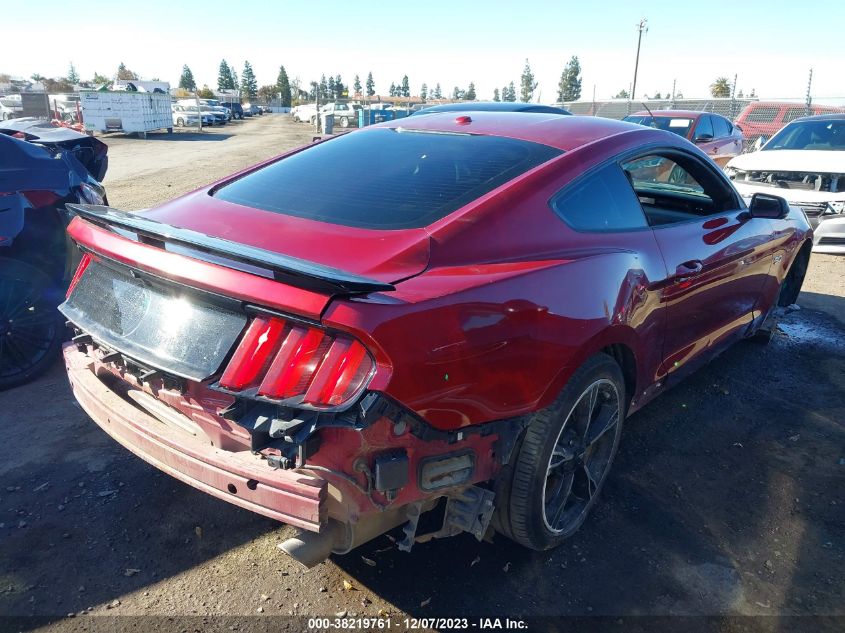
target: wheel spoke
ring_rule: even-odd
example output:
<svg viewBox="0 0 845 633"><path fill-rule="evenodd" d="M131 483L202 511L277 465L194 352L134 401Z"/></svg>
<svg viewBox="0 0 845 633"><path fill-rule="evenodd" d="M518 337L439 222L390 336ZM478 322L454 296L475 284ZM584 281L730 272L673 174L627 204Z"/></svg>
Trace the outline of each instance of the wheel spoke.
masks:
<svg viewBox="0 0 845 633"><path fill-rule="evenodd" d="M549 524L553 529L557 529L558 524L565 510L572 491L574 479L574 474L571 474L561 480L561 484L554 501L552 516L548 520Z"/></svg>
<svg viewBox="0 0 845 633"><path fill-rule="evenodd" d="M589 463L585 463L575 471L572 493L581 500L587 502L595 495L597 488L597 483L589 467Z"/></svg>
<svg viewBox="0 0 845 633"><path fill-rule="evenodd" d="M588 391L583 394L573 410L570 417L573 425L573 430L579 438L585 438L587 434L594 413L599 391L599 385L596 383L590 387Z"/></svg>
<svg viewBox="0 0 845 633"><path fill-rule="evenodd" d="M558 444L553 451L547 471L547 477L555 472L568 462L569 462L576 456L570 451Z"/></svg>
<svg viewBox="0 0 845 633"><path fill-rule="evenodd" d="M601 415L593 422L586 438L586 446L589 448L595 444L605 435L616 427L619 417L619 409L617 407L611 410L602 411Z"/></svg>
<svg viewBox="0 0 845 633"><path fill-rule="evenodd" d="M588 496L591 500L595 495L598 489L598 485L596 481L590 468L589 462L585 462L582 467L582 469L586 477L588 484Z"/></svg>

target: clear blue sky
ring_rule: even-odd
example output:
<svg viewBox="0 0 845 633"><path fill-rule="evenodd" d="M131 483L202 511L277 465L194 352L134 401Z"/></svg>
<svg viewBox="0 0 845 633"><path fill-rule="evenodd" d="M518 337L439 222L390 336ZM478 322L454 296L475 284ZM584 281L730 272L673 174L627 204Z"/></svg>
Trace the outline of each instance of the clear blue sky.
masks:
<svg viewBox="0 0 845 633"><path fill-rule="evenodd" d="M673 78L686 97L704 94L715 77L739 75L738 88L766 97L800 96L805 92L809 67L814 67L814 96L845 98L844 0L816 0L807 4L751 0L696 2L599 2L402 0L393 2L325 1L318 2L203 0L147 0L135 3L111 0L17 2L15 28L4 28L0 73L28 76L36 72L46 76L65 75L72 60L81 76L112 75L121 61L144 78L158 77L176 84L183 64L189 64L198 83L216 87L218 62L225 57L240 75L246 59L253 65L260 86L275 82L280 63L305 86L323 73L341 74L346 84L372 70L380 94L408 73L414 94L424 81L431 87L439 81L444 94L474 81L480 98L491 98L493 89L514 81L517 85L526 57L535 72L540 100L554 102L560 72L571 55L578 55L583 68L583 97L605 98L630 85L633 73L637 21L648 17L649 30L643 39L637 95L671 91Z"/></svg>

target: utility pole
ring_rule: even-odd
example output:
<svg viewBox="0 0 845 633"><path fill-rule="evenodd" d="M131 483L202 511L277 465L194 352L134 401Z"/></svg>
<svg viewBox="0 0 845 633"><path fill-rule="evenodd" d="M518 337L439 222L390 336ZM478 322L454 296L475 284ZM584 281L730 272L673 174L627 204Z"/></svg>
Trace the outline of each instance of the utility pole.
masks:
<svg viewBox="0 0 845 633"><path fill-rule="evenodd" d="M811 91L813 71L814 69L810 68L809 77L806 96L805 109L805 116L810 116L811 112L811 102L812 104Z"/></svg>
<svg viewBox="0 0 845 633"><path fill-rule="evenodd" d="M673 79L673 85L671 99L671 109L675 109L676 103L675 99L676 89L676 79Z"/></svg>
<svg viewBox="0 0 845 633"><path fill-rule="evenodd" d="M643 33L648 31L646 18L642 18L637 26L638 32L638 40L635 64L634 74L630 98L633 102L635 98L635 93L637 80L638 68L641 45L641 41Z"/></svg>
<svg viewBox="0 0 845 633"><path fill-rule="evenodd" d="M738 76L736 73L735 75L731 91L730 119L732 122L735 116L736 102L736 91Z"/></svg>

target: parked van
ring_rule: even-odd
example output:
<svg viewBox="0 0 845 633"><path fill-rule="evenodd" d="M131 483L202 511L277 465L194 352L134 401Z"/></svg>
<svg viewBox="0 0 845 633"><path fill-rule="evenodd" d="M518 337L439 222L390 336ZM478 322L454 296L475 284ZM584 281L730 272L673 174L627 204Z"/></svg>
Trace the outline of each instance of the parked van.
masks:
<svg viewBox="0 0 845 633"><path fill-rule="evenodd" d="M811 104L808 112L806 105L799 102L756 101L747 105L736 119L735 124L740 127L747 143L753 143L762 137L763 141L767 140L788 123L794 120L805 116L832 113L845 112L845 108Z"/></svg>

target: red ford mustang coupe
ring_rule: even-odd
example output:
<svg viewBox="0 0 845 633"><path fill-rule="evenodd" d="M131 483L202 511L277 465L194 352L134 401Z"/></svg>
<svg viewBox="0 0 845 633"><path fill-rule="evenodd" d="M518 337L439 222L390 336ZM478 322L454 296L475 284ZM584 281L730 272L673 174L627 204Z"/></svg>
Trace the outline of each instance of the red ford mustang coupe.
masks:
<svg viewBox="0 0 845 633"><path fill-rule="evenodd" d="M496 531L534 550L554 547L579 527L596 501L618 446L624 419L736 340L768 330L776 307L796 300L812 246L807 220L778 197L758 194L747 207L721 171L701 151L676 134L617 121L539 114L470 112L436 114L383 124L312 144L141 214L79 204L68 232L85 254L61 310L77 331L64 352L74 396L98 425L120 443L158 468L211 495L303 529L280 547L307 566L348 550L394 527L404 525L403 550L422 540L468 532L479 538ZM441 529L418 535L419 515L434 510L442 515Z"/></svg>

